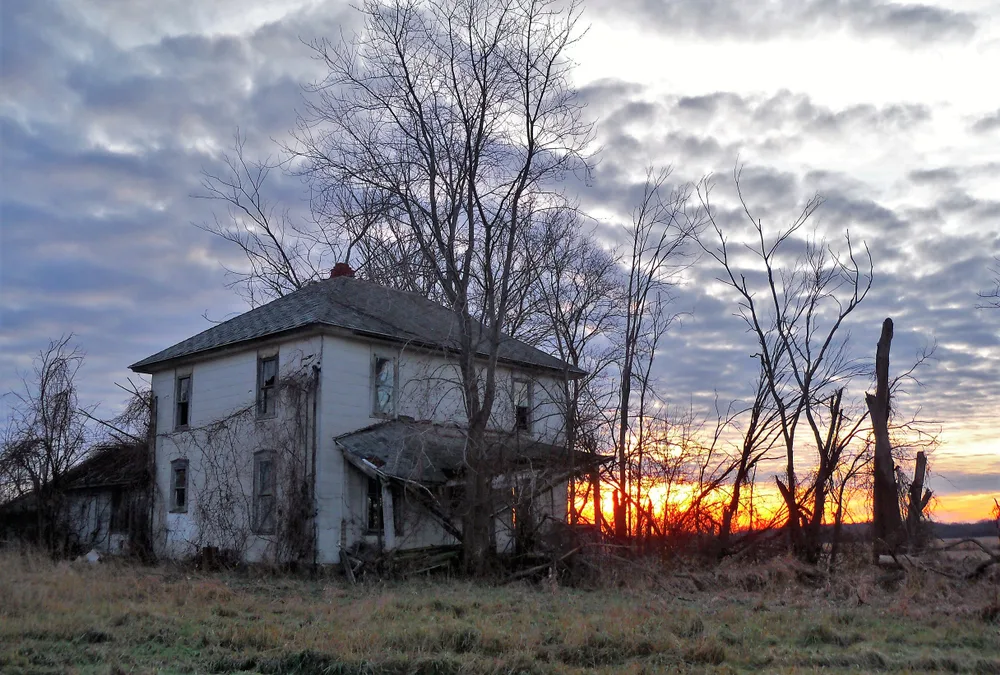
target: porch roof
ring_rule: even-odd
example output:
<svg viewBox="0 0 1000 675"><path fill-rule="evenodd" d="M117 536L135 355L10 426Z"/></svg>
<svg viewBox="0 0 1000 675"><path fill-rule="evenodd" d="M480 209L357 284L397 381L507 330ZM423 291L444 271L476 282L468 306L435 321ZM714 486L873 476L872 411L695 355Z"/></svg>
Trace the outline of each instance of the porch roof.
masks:
<svg viewBox="0 0 1000 675"><path fill-rule="evenodd" d="M466 466L467 430L459 426L406 420L391 420L340 436L336 440L348 459L363 470L367 466L388 477L427 484L444 484L458 477ZM487 432L489 464L496 469L495 474L521 469L567 468L570 458L565 447L542 442L523 434ZM594 455L576 452L577 466L588 465L596 460ZM596 457L602 461L610 458Z"/></svg>

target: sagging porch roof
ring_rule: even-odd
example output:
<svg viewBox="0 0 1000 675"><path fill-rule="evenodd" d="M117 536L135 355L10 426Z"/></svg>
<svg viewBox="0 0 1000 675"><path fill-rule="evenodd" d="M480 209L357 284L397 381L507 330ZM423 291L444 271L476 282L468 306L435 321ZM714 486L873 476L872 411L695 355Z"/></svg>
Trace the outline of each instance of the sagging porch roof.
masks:
<svg viewBox="0 0 1000 675"><path fill-rule="evenodd" d="M458 477L464 469L467 446L467 430L456 425L404 420L391 420L340 436L335 439L350 462L364 471L369 468L385 476L426 485L442 485ZM594 462L605 462L613 458L578 452L571 458L565 447L538 441L527 435L492 431L487 434L490 465L496 468L496 474L523 469L568 469L573 458L573 466L580 468L592 466Z"/></svg>

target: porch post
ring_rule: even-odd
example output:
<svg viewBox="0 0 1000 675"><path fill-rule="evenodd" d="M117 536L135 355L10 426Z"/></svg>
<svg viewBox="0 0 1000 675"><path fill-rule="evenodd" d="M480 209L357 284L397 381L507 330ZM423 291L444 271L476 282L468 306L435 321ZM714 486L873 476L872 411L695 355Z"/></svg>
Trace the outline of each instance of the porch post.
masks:
<svg viewBox="0 0 1000 675"><path fill-rule="evenodd" d="M396 544L395 539L395 532L394 509L392 490L390 489L388 481L379 481L382 493L382 508L383 536L384 546L385 550L393 550Z"/></svg>

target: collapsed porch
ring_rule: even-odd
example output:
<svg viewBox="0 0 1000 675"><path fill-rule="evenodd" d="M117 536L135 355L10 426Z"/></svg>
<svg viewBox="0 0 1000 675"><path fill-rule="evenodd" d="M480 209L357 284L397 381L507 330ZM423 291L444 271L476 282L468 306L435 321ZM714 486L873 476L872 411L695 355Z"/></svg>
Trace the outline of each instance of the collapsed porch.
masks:
<svg viewBox="0 0 1000 675"><path fill-rule="evenodd" d="M353 554L362 549L384 553L436 547L457 547L461 544L463 518L472 506L465 500L468 442L466 430L460 426L408 420L390 420L335 438L349 467L345 479L341 550ZM490 509L493 521L492 535L497 554L506 555L542 549L552 528L567 521L569 482L574 476L590 470L594 463L611 459L582 452L571 453L563 446L541 442L526 434L490 431L486 437L491 490L489 503L481 506Z"/></svg>

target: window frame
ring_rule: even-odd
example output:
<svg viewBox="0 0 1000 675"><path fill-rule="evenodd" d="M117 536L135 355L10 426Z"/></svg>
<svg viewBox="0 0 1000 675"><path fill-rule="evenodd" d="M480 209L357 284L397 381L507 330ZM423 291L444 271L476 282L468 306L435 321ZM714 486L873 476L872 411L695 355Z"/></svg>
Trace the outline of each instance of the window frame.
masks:
<svg viewBox="0 0 1000 675"><path fill-rule="evenodd" d="M255 406L257 419L267 419L276 417L277 405L277 390L280 378L279 373L280 362L279 355L276 351L275 353L258 355L257 363L256 394ZM264 372L264 364L273 361L274 363L274 373L272 385L266 385L263 380ZM271 404L271 410L267 410L266 405L269 400ZM263 408L261 403L265 404Z"/></svg>
<svg viewBox="0 0 1000 675"><path fill-rule="evenodd" d="M398 356L376 351L372 356L371 365L370 383L371 395L371 417L392 419L398 415L399 367ZM391 366L391 397L388 411L382 410L379 404L379 376L378 365L380 361L388 362Z"/></svg>
<svg viewBox="0 0 1000 675"><path fill-rule="evenodd" d="M189 485L190 481L189 464L189 460L185 458L179 458L170 462L171 471L170 474L170 513L187 513L189 504ZM178 484L177 477L180 469L183 471L184 480L182 486ZM178 491L183 491L184 498L182 503L177 499Z"/></svg>
<svg viewBox="0 0 1000 675"><path fill-rule="evenodd" d="M274 535L277 530L277 460L276 453L272 450L262 450L254 453L253 468L252 530L254 534L263 535ZM269 477L269 485L262 486L260 466L266 462L270 464ZM270 500L269 523L263 523L261 503L265 499Z"/></svg>
<svg viewBox="0 0 1000 675"><path fill-rule="evenodd" d="M513 384L512 391L512 404L514 420L513 428L514 432L531 434L534 430L534 382L532 379L523 377L515 377L511 379ZM520 405L519 398L519 385L524 385L525 394L527 399L525 405ZM521 417L518 410L523 407L525 411L524 423L522 426Z"/></svg>
<svg viewBox="0 0 1000 675"><path fill-rule="evenodd" d="M175 380L174 394L175 398L174 413L174 430L182 430L190 428L191 414L191 402L193 391L193 373L189 371L184 373L176 373ZM181 401L181 384L185 379L188 383L187 386L186 399ZM181 406L185 405L184 414L185 419L183 423L181 421Z"/></svg>

